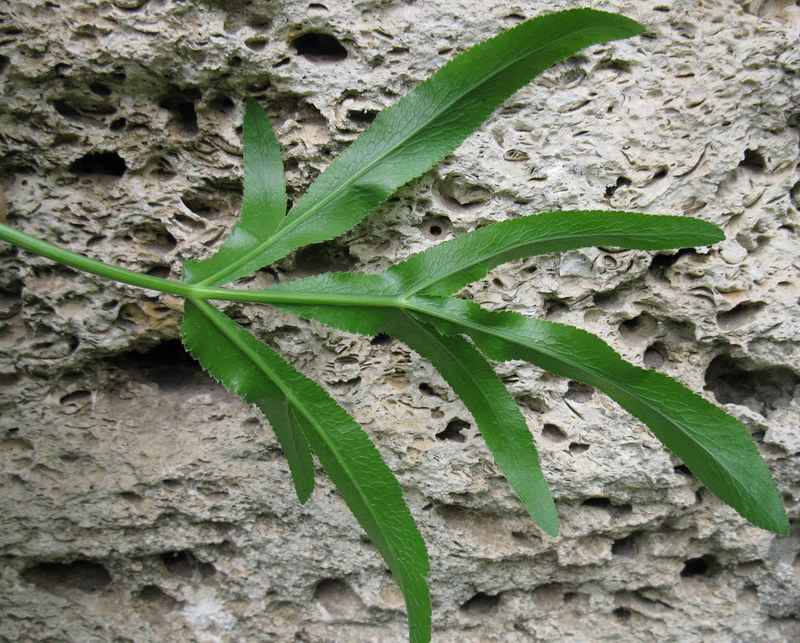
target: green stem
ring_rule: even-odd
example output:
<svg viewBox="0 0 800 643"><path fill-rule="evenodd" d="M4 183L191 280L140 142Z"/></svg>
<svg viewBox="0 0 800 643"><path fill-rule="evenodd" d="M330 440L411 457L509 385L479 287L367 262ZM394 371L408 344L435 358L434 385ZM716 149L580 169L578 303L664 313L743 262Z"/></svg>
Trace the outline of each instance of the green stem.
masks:
<svg viewBox="0 0 800 643"><path fill-rule="evenodd" d="M0 224L0 239L4 240L27 250L73 268L120 282L144 288L187 297L196 297L195 290L193 286L174 281L143 274L115 266L69 251L10 227L4 224Z"/></svg>
<svg viewBox="0 0 800 643"><path fill-rule="evenodd" d="M70 267L116 281L144 288L195 299L237 301L270 304L299 304L342 305L376 307L399 306L401 301L398 297L386 296L367 296L313 293L275 293L264 291L251 291L222 288L215 288L193 285L143 274L130 270L110 265L67 250L14 229L4 224L0 224L0 239Z"/></svg>

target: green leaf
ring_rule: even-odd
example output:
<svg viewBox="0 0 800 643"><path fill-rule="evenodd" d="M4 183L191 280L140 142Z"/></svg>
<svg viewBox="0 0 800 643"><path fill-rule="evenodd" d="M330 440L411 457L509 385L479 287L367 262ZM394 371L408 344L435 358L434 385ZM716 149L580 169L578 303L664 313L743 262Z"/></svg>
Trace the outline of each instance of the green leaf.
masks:
<svg viewBox="0 0 800 643"><path fill-rule="evenodd" d="M402 301L417 292L448 294L483 276L498 264L534 254L594 245L613 245L648 250L710 244L725 238L723 232L713 224L685 217L646 215L633 213L588 211L543 213L491 225L450 241L437 245L378 275L338 273L321 275L272 287L267 292L284 294L305 293L314 304L276 304L280 309L348 331L371 335L386 332L405 342L433 364L468 407L501 469L535 521L550 534L558 531L558 518L540 467L537 453L524 419L507 391L480 354L468 342L446 341L424 324L413 324L402 308ZM323 299L326 294L340 297L326 304Z"/></svg>
<svg viewBox="0 0 800 643"><path fill-rule="evenodd" d="M388 565L403 591L408 612L411 643L425 643L431 638L431 604L425 577L429 571L427 552L416 525L403 499L400 486L363 430L321 387L301 374L269 347L208 303L187 299L182 334L185 345L194 357L221 382L249 402L258 405L270 421L277 416L279 423L288 415L290 424L299 427L350 509Z"/></svg>
<svg viewBox="0 0 800 643"><path fill-rule="evenodd" d="M589 384L603 391L650 428L659 440L681 459L706 487L753 524L780 534L788 533L789 526L780 494L747 429L733 417L663 374L633 366L626 362L601 340L588 332L566 325L531 319L512 312L490 312L471 302L453 298L415 297L410 304L422 321L433 324L444 334L467 334L486 355L497 360L522 359L553 373Z"/></svg>
<svg viewBox="0 0 800 643"><path fill-rule="evenodd" d="M537 451L526 422L515 401L487 361L471 343L459 336L444 337L432 327L416 319L405 311L397 310L388 319L382 330L406 344L433 364L470 411L496 462L535 523L552 536L557 536L559 529L559 519L553 499L541 469Z"/></svg>
<svg viewBox="0 0 800 643"><path fill-rule="evenodd" d="M312 319L350 332L368 335L378 334L389 312L388 308L379 307L375 304L384 301L387 296L392 297L396 289L383 274L369 275L358 273L326 273L272 286L261 292L273 295L292 295L304 294L308 296L309 303L270 303L275 307L307 319ZM359 306L359 300L363 300L367 305ZM347 297L352 294L357 295L358 299Z"/></svg>
<svg viewBox="0 0 800 643"><path fill-rule="evenodd" d="M217 285L229 282L280 259L296 248L330 239L350 229L399 187L428 170L446 156L486 119L495 108L546 68L588 46L643 33L645 28L624 16L587 9L574 9L532 19L475 46L451 61L393 106L379 113L372 125L323 172L291 211L277 231L267 238L255 235L236 246L236 252L228 252L213 264L213 272L201 280L202 285Z"/></svg>
<svg viewBox="0 0 800 643"><path fill-rule="evenodd" d="M375 275L356 273L327 273L272 286L262 293L305 296L310 303L291 302L284 305L270 303L291 312L358 333L375 334L386 314L382 304L395 308L399 299L417 295L448 295L485 276L490 269L502 263L532 255L598 245L647 250L659 250L712 244L724 239L724 232L714 224L688 217L609 211L566 211L536 214L492 224L429 248ZM338 326L334 318L340 312L330 309L330 304L359 307L360 317L342 311L344 326ZM347 297L358 296L361 303Z"/></svg>
<svg viewBox="0 0 800 643"><path fill-rule="evenodd" d="M471 282L484 278L489 270L505 262L534 255L590 246L615 246L632 249L653 250L709 245L725 239L724 233L714 224L688 217L653 215L611 211L566 211L536 214L489 225L451 240L436 245L385 271L398 285L398 293L405 295L451 295Z"/></svg>
<svg viewBox="0 0 800 643"><path fill-rule="evenodd" d="M186 262L184 280L190 284L206 280L213 280L213 276L250 247L269 238L285 219L287 204L283 166L280 147L265 111L252 97L246 102L243 126L244 188L241 217L217 252L210 258L199 262L191 260Z"/></svg>
<svg viewBox="0 0 800 643"><path fill-rule="evenodd" d="M278 308L350 332L373 335L384 332L402 341L433 364L468 408L497 463L535 522L548 534L557 535L559 520L550 492L541 470L537 452L529 429L513 398L481 354L467 341L459 337L444 337L433 328L420 322L390 301L383 307L347 306L341 299L339 305L272 304ZM270 288L269 292L289 293L300 284L306 293L328 294L337 293L344 297L356 291L362 296L370 294L377 300L389 287L385 284L383 275L332 273L313 277Z"/></svg>
<svg viewBox="0 0 800 643"><path fill-rule="evenodd" d="M268 377L269 372L257 350L250 344L263 346L264 351L270 349L243 330L238 332L239 326L206 302L187 299L185 303L185 314L181 329L183 342L187 349L209 374L249 403L257 406L269 420L288 462L298 498L304 504L314 489L314 466L309 445L293 416L290 400L277 384ZM240 339L246 334L250 339Z"/></svg>
<svg viewBox="0 0 800 643"><path fill-rule="evenodd" d="M405 343L433 364L468 408L497 463L535 522L552 535L558 534L559 519L550 492L541 470L537 451L527 425L514 400L486 360L469 342L459 337L444 337L433 328L418 321L399 306L399 299L386 294L397 290L397 286L384 274L331 273L312 277L272 287L267 292L284 294L302 292L322 302L325 295L338 295L337 304L272 304L281 309L350 332L371 335L385 332ZM347 297L354 294L372 301L372 306L348 305Z"/></svg>

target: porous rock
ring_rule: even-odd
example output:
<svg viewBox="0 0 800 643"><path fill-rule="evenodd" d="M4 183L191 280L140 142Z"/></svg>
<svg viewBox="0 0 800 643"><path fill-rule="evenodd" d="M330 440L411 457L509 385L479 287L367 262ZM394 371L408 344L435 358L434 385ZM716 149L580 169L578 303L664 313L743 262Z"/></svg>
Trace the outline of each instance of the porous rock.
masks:
<svg viewBox="0 0 800 643"><path fill-rule="evenodd" d="M668 373L737 416L750 428L784 495L793 526L797 524L800 489L798 410L799 185L800 6L787 0L605 1L586 4L634 17L650 29L643 37L591 48L550 69L512 98L452 155L343 237L289 257L253 281L262 285L328 270L378 270L418 250L487 223L550 209L614 209L694 215L724 227L728 240L714 247L658 253L592 248L520 261L499 268L464 293L485 304L581 326L601 336L632 362ZM391 641L406 636L402 597L378 555L324 475L308 504L299 506L269 424L188 359L177 341L181 301L87 277L3 245L0 249L0 433L2 534L0 538L0 638L12 641ZM458 52L527 18L577 2L328 0L322 2L95 0L58 3L19 0L0 9L0 173L10 225L102 260L164 277L179 278L183 259L209 255L235 220L241 197L241 122L244 97L254 96L266 107L283 148L292 200L375 116ZM705 490L641 425L600 393L516 362L497 366L528 418L564 523L559 538L547 537L532 524L493 463L467 412L432 368L396 341L351 336L263 308L228 304L227 310L321 383L364 425L399 478L431 553L435 641L787 641L800 639L800 533L779 538L749 525Z"/></svg>

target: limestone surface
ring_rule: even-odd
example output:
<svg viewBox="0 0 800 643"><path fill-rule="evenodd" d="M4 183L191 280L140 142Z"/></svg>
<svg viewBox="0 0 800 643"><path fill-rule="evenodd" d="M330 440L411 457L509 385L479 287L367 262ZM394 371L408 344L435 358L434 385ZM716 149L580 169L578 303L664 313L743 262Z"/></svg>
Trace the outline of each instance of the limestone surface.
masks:
<svg viewBox="0 0 800 643"><path fill-rule="evenodd" d="M534 15L579 6L618 11L649 27L642 37L593 47L550 69L513 97L443 163L410 184L344 237L297 252L246 282L260 286L330 270L377 271L426 247L488 223L548 210L611 209L692 215L724 227L728 240L714 247L656 253L593 247L504 265L462 294L484 304L579 326L599 335L632 362L670 374L747 424L783 494L794 531L780 538L749 525L714 497L637 421L599 392L514 361L497 366L530 423L563 521L562 535L552 539L535 528L497 469L464 407L430 366L397 341L349 335L266 308L232 304L223 308L326 388L366 428L400 481L431 553L435 641L800 641L800 397L800 239L800 3L787 0L526 0L281 0L73 0L17 0L0 6L0 188L9 225L110 263L176 279L186 258L209 256L236 219L242 188L241 119L246 96L265 105L281 142L292 201L377 114L462 50ZM150 642L403 641L407 632L402 597L382 561L323 474L309 503L299 506L275 438L263 417L209 378L179 347L180 301L78 273L2 244L0 254L0 639L10 641Z"/></svg>

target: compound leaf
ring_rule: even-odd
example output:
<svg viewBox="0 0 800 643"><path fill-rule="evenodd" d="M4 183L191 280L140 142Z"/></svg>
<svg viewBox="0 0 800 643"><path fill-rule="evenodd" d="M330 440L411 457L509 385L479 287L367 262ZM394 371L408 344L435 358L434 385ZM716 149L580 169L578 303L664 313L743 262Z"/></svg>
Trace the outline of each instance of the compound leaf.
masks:
<svg viewBox="0 0 800 643"><path fill-rule="evenodd" d="M244 186L241 217L217 252L211 257L201 262L190 260L185 263L185 282L194 283L209 279L247 249L269 238L281 224L286 214L287 200L282 159L280 147L265 110L251 97L246 103L243 124Z"/></svg>
<svg viewBox="0 0 800 643"><path fill-rule="evenodd" d="M516 313L487 311L474 303L454 298L417 297L412 299L413 308L422 321L434 324L443 334L467 334L485 354L496 360L522 359L556 374L589 384L603 391L647 425L661 442L681 459L706 487L755 525L780 534L788 534L788 522L780 494L747 429L733 417L664 374L634 366L626 362L610 347L591 333L566 325L531 319Z"/></svg>
<svg viewBox="0 0 800 643"><path fill-rule="evenodd" d="M532 19L475 46L451 61L396 104L380 112L371 126L325 169L287 216L278 230L267 238L255 236L215 259L214 272L201 280L202 285L220 285L252 272L281 258L296 248L330 239L350 229L399 187L426 171L445 157L485 120L494 109L547 67L591 45L641 34L646 30L634 21L619 15L588 9L573 9Z"/></svg>
<svg viewBox="0 0 800 643"><path fill-rule="evenodd" d="M352 512L384 559L400 585L406 601L412 643L423 643L429 640L431 625L431 604L425 577L429 570L427 553L418 529L403 499L400 486L363 430L320 386L297 371L268 346L207 302L188 299L181 333L187 349L209 372L227 387L260 408L271 422L275 419L301 429L301 434L311 446Z"/></svg>
<svg viewBox="0 0 800 643"><path fill-rule="evenodd" d="M402 295L451 295L471 282L484 278L489 270L505 262L534 255L590 246L616 246L625 248L647 250L703 246L724 240L724 233L714 224L690 217L655 215L610 211L565 211L536 214L492 224L427 249L388 269L386 273L398 286Z"/></svg>

